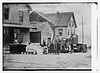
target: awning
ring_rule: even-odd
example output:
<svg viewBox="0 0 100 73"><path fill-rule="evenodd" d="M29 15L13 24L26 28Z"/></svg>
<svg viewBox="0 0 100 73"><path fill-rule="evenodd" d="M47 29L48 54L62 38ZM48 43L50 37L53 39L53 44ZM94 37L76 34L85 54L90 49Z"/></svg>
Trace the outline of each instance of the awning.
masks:
<svg viewBox="0 0 100 73"><path fill-rule="evenodd" d="M8 27L14 27L25 28L36 28L36 27L29 25L24 25L12 24L3 24L3 26Z"/></svg>

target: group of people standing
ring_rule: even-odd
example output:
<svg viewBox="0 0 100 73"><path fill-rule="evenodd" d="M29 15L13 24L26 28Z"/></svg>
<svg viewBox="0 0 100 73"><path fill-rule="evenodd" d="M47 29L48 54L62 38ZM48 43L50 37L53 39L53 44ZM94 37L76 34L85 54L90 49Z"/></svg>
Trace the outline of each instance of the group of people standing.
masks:
<svg viewBox="0 0 100 73"><path fill-rule="evenodd" d="M69 39L64 39L66 40L61 39L59 36L55 36L53 40L48 42L47 45L44 39L43 41L44 51L43 53L46 54L51 54L52 53L60 55L58 54L62 52L67 52L65 51L72 53L73 53L74 49L73 42L73 38L74 40L73 33Z"/></svg>

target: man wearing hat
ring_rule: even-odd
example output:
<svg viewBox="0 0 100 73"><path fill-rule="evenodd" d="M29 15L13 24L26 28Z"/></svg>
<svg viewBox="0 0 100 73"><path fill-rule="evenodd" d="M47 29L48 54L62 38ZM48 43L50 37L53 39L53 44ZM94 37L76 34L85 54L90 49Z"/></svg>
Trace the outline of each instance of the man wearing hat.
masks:
<svg viewBox="0 0 100 73"><path fill-rule="evenodd" d="M70 41L71 51L69 52L73 53L74 49L73 43L74 41L74 36L73 38L74 34L71 34Z"/></svg>

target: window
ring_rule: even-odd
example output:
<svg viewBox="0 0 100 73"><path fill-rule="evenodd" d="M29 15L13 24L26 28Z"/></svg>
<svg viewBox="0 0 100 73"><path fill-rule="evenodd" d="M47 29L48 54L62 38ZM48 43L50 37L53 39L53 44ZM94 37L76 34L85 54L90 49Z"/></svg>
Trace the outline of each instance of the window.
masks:
<svg viewBox="0 0 100 73"><path fill-rule="evenodd" d="M72 27L70 28L74 27L74 22L72 21L69 22L69 27Z"/></svg>
<svg viewBox="0 0 100 73"><path fill-rule="evenodd" d="M19 11L19 22L23 22L23 12L21 11Z"/></svg>
<svg viewBox="0 0 100 73"><path fill-rule="evenodd" d="M71 22L69 22L69 27L71 27Z"/></svg>
<svg viewBox="0 0 100 73"><path fill-rule="evenodd" d="M72 29L71 30L71 34L73 34Z"/></svg>
<svg viewBox="0 0 100 73"><path fill-rule="evenodd" d="M68 37L69 35L69 28L68 30Z"/></svg>
<svg viewBox="0 0 100 73"><path fill-rule="evenodd" d="M75 34L75 27L73 30L73 34Z"/></svg>
<svg viewBox="0 0 100 73"><path fill-rule="evenodd" d="M59 35L63 36L62 35L62 29L57 30L59 31Z"/></svg>
<svg viewBox="0 0 100 73"><path fill-rule="evenodd" d="M4 19L7 20L9 19L9 8L4 8L3 13Z"/></svg>
<svg viewBox="0 0 100 73"><path fill-rule="evenodd" d="M74 27L74 23L72 23L72 27Z"/></svg>

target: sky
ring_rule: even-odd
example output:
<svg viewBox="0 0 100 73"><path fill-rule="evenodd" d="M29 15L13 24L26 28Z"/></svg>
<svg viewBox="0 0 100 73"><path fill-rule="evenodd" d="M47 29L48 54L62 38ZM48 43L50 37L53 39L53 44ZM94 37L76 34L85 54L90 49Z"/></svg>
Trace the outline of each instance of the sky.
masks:
<svg viewBox="0 0 100 73"><path fill-rule="evenodd" d="M30 4L32 8L32 10L38 12L42 12L44 14L54 13L59 12L74 12L74 14L77 26L76 32L80 37L82 32L81 26L82 28L82 18L83 16L83 20L84 24L83 22L84 26L84 36L88 36L89 37L91 33L91 4L84 4L80 3L76 4L72 3L73 4L69 3L71 4L66 3L63 3L59 4Z"/></svg>

